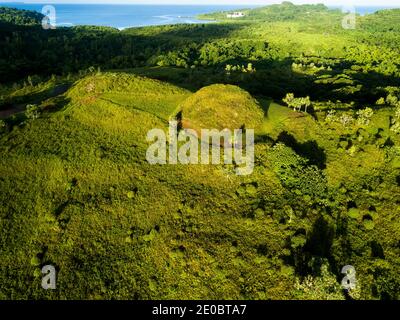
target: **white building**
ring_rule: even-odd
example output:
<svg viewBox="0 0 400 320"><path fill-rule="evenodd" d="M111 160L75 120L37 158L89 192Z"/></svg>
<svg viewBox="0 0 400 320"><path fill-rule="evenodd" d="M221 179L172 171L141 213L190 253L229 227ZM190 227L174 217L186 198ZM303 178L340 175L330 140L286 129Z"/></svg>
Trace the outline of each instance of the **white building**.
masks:
<svg viewBox="0 0 400 320"><path fill-rule="evenodd" d="M245 16L246 15L242 12L235 12L231 14L227 14L227 18L241 18Z"/></svg>

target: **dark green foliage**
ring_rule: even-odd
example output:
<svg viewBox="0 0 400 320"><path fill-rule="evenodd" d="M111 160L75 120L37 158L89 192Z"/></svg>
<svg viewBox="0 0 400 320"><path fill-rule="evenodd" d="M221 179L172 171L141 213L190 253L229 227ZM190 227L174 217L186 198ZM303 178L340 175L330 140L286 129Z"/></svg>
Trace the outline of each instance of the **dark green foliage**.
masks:
<svg viewBox="0 0 400 320"><path fill-rule="evenodd" d="M24 10L20 10L12 8L4 7L0 7L0 25L3 29L3 23L9 23L17 25L36 25L41 24L44 15L33 11Z"/></svg>
<svg viewBox="0 0 400 320"><path fill-rule="evenodd" d="M283 185L294 193L301 196L306 195L310 196L313 198L323 198L326 194L327 182L323 172L319 170L316 166L308 165L308 161L298 155L290 148L280 143L279 143L273 147L269 156L272 165L281 180Z"/></svg>

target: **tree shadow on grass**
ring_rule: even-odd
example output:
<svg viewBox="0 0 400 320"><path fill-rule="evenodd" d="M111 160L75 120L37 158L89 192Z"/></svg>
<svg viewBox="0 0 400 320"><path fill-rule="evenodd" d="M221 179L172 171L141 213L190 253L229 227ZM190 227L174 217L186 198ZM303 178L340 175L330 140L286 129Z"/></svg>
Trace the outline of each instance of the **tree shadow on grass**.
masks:
<svg viewBox="0 0 400 320"><path fill-rule="evenodd" d="M315 165L321 170L326 168L326 161L327 159L325 151L320 147L315 140L309 141L303 143L299 143L294 136L289 133L285 131L280 133L277 139L277 142L282 142L287 146L293 149L296 153L305 158L309 160L309 165Z"/></svg>
<svg viewBox="0 0 400 320"><path fill-rule="evenodd" d="M258 97L256 99L264 113L264 117L267 117L268 115L269 110L271 105L273 101L274 100Z"/></svg>
<svg viewBox="0 0 400 320"><path fill-rule="evenodd" d="M47 102L45 102L42 110L47 113L54 113L63 110L67 107L71 100L71 99L66 97L63 95L56 97Z"/></svg>
<svg viewBox="0 0 400 320"><path fill-rule="evenodd" d="M305 276L311 274L315 276L321 271L321 266L324 261L328 261L335 271L335 263L332 254L332 248L334 236L334 229L323 217L319 217L314 223L312 229L307 238L306 244L301 251L297 252L296 256L294 260L295 264L296 273L302 276Z"/></svg>

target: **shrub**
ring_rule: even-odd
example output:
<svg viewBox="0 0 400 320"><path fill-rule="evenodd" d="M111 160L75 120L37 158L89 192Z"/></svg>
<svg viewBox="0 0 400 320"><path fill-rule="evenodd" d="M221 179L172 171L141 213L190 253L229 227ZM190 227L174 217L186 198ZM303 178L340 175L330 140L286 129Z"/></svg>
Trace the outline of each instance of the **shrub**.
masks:
<svg viewBox="0 0 400 320"><path fill-rule="evenodd" d="M272 149L269 156L273 169L280 179L282 183L286 188L299 194L300 195L308 195L312 197L316 197L323 198L325 194L327 186L326 178L323 172L313 165L308 165L308 161L293 151L292 149L281 143L277 143Z"/></svg>
<svg viewBox="0 0 400 320"><path fill-rule="evenodd" d="M327 264L323 264L321 268L319 276L315 276L309 275L301 281L297 277L295 287L299 299L322 300L344 300L344 296L342 292L342 289L335 276L335 275L330 272Z"/></svg>
<svg viewBox="0 0 400 320"><path fill-rule="evenodd" d="M358 219L360 215L360 213L359 209L355 208L350 208L348 211L348 216L354 219Z"/></svg>
<svg viewBox="0 0 400 320"><path fill-rule="evenodd" d="M344 126L342 127L348 127L353 124L354 120L354 118L350 115L346 114L342 114L339 118L339 122Z"/></svg>
<svg viewBox="0 0 400 320"><path fill-rule="evenodd" d="M381 97L381 98L377 100L376 104L379 105L385 105L386 101L385 102L385 98Z"/></svg>
<svg viewBox="0 0 400 320"><path fill-rule="evenodd" d="M304 247L307 241L306 236L302 234L298 234L300 235L295 236L292 238L291 239L291 247L294 249L301 247Z"/></svg>
<svg viewBox="0 0 400 320"><path fill-rule="evenodd" d="M371 108L367 108L363 110L359 110L357 113L358 118L357 119L357 124L362 126L366 126L370 124L371 119L374 114L373 110Z"/></svg>
<svg viewBox="0 0 400 320"><path fill-rule="evenodd" d="M386 103L390 105L395 106L398 102L399 101L397 96L393 95L394 94L389 94L386 99Z"/></svg>
<svg viewBox="0 0 400 320"><path fill-rule="evenodd" d="M333 123L337 121L336 111L334 110L329 110L326 116L325 121L328 123Z"/></svg>
<svg viewBox="0 0 400 320"><path fill-rule="evenodd" d="M135 197L136 193L133 191L129 191L128 193L127 191L127 196L129 199L133 199Z"/></svg>
<svg viewBox="0 0 400 320"><path fill-rule="evenodd" d="M27 105L25 114L28 119L34 120L40 117L40 108L36 105Z"/></svg>
<svg viewBox="0 0 400 320"><path fill-rule="evenodd" d="M375 224L373 220L367 219L363 221L363 222L365 229L369 230L373 230L375 226Z"/></svg>

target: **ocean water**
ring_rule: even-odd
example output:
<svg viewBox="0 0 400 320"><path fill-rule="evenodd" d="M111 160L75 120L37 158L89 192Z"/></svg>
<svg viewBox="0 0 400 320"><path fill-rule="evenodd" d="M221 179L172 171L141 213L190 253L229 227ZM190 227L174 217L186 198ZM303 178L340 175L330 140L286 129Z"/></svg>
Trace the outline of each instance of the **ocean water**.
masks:
<svg viewBox="0 0 400 320"><path fill-rule="evenodd" d="M155 25L175 24L184 23L204 23L205 21L195 19L198 14L210 13L218 11L237 10L245 8L257 7L244 4L240 6L230 5L132 5L102 4L54 4L56 11L56 26L63 26L87 25L108 26L123 29L129 27L137 27ZM41 12L45 4L11 3L2 3L0 0L0 6L5 6ZM387 7L356 7L356 12L363 15L373 13L381 9L387 9ZM331 7L335 9L340 7Z"/></svg>
<svg viewBox="0 0 400 320"><path fill-rule="evenodd" d="M219 11L235 10L243 7L250 8L252 6L242 5L243 6L227 5L141 5L93 4L55 4L56 14L56 26L90 25L115 27L121 29L129 27L137 27L155 25L175 24L184 23L204 23L204 21L195 19L197 15ZM4 3L0 2L0 6L4 6L41 12L44 4L10 3Z"/></svg>

